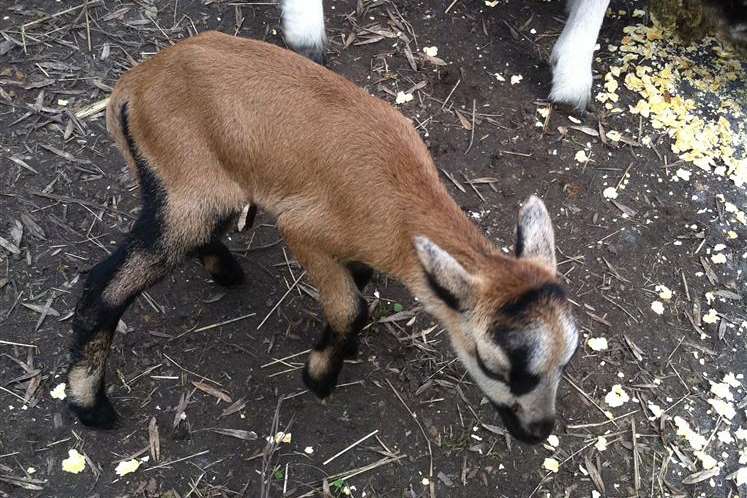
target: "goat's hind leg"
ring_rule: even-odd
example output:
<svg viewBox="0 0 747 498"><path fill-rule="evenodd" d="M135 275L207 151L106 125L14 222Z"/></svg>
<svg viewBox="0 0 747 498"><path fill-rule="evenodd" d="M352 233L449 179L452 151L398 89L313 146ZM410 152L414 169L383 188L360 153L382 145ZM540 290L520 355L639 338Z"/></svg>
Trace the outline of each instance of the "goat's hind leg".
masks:
<svg viewBox="0 0 747 498"><path fill-rule="evenodd" d="M243 271L240 265L225 244L220 241L221 236L223 235L229 222L233 221L234 217L228 217L224 223L220 223L214 231L208 243L199 247L196 251L197 257L216 283L226 287L238 285L244 282L245 276ZM256 215L256 205L252 204L249 208L247 215L245 226L248 228L252 226Z"/></svg>
<svg viewBox="0 0 747 498"><path fill-rule="evenodd" d="M151 189L143 188L143 209L129 236L109 258L95 266L89 274L76 309L73 325L74 338L71 349L71 362L68 372L67 403L85 425L106 428L114 426L116 414L106 395L105 382L106 361L117 323L127 308L137 296L169 273L190 253L201 247L210 247L209 257L223 258L235 263L228 251L220 242L210 244L211 222L206 220L213 218L200 215L199 205L195 205L194 211L176 209L171 212Z"/></svg>
<svg viewBox="0 0 747 498"><path fill-rule="evenodd" d="M114 333L121 316L137 295L167 274L181 258L175 256L179 251L165 250L160 240L149 240L147 231L143 230L144 223L138 222L126 241L121 244L111 256L94 267L88 275L81 298L78 303L73 321L74 338L71 348L71 361L68 373L67 397L69 407L85 425L102 428L110 428L115 424L116 414L105 393L105 380L106 362Z"/></svg>
<svg viewBox="0 0 747 498"><path fill-rule="evenodd" d="M359 291L362 292L370 281L373 275L373 269L370 267L362 263L354 261L355 262L348 262L346 266L352 277Z"/></svg>
<svg viewBox="0 0 747 498"><path fill-rule="evenodd" d="M225 287L235 286L244 282L245 276L241 266L225 245L219 240L210 240L212 241L197 249L197 253L201 262L216 283Z"/></svg>

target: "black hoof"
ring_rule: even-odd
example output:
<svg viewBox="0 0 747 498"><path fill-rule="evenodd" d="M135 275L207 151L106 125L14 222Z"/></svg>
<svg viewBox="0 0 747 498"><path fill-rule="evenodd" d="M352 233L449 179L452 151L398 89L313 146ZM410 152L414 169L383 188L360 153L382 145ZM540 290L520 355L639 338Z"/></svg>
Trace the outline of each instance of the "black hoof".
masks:
<svg viewBox="0 0 747 498"><path fill-rule="evenodd" d="M237 286L245 282L245 274L238 261L232 257L222 258L219 271L211 273L212 279L219 285L227 287Z"/></svg>
<svg viewBox="0 0 747 498"><path fill-rule="evenodd" d="M117 415L111 403L104 394L97 396L95 404L91 407L84 407L72 402L68 402L68 407L77 417L83 425L94 428L101 429L112 429L116 427L117 423Z"/></svg>
<svg viewBox="0 0 747 498"><path fill-rule="evenodd" d="M313 378L309 373L308 368L308 364L305 364L303 372L303 381L307 388L315 394L318 398L323 399L329 396L335 388L336 386L339 373L339 370L329 374L320 379Z"/></svg>
<svg viewBox="0 0 747 498"><path fill-rule="evenodd" d="M315 46L311 46L293 47L293 50L298 53L320 65L326 66L327 61L326 52L324 47Z"/></svg>

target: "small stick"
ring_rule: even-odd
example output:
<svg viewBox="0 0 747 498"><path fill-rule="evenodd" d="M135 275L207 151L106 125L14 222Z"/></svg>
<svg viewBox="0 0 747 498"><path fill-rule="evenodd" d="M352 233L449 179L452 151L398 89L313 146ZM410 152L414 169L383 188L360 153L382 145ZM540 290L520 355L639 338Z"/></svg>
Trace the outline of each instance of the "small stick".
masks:
<svg viewBox="0 0 747 498"><path fill-rule="evenodd" d="M633 163L631 162L622 175L619 180L615 188L617 190L618 190L624 181L625 178L629 171L633 165Z"/></svg>
<svg viewBox="0 0 747 498"><path fill-rule="evenodd" d="M200 452L178 459L167 462L151 467L146 468L145 471L149 471L167 466L177 463L200 456L206 454L210 452L210 450L205 450Z"/></svg>
<svg viewBox="0 0 747 498"><path fill-rule="evenodd" d="M305 275L306 271L304 270L288 289L280 299L273 307L264 318L257 327L257 330L259 330L269 318L272 314L280 305L284 300L292 291L295 287Z"/></svg>
<svg viewBox="0 0 747 498"><path fill-rule="evenodd" d="M443 168L439 168L442 173L450 180L454 183L454 184L461 192L466 193L466 189L449 173L444 169Z"/></svg>
<svg viewBox="0 0 747 498"><path fill-rule="evenodd" d="M447 96L443 103L440 110L444 110L444 108L454 92L461 82L460 78Z"/></svg>
<svg viewBox="0 0 747 498"><path fill-rule="evenodd" d="M0 386L0 390L5 392L15 397L25 404L26 402L26 400L24 398L10 390L2 386Z"/></svg>
<svg viewBox="0 0 747 498"><path fill-rule="evenodd" d="M602 295L603 298L612 304L620 309L627 315L636 323L639 323L637 319L621 305L617 303L613 300L604 295Z"/></svg>
<svg viewBox="0 0 747 498"><path fill-rule="evenodd" d="M137 375L128 381L126 381L126 384L129 385L138 379L144 376L149 374L162 366L162 362L158 364L150 367L141 373Z"/></svg>
<svg viewBox="0 0 747 498"><path fill-rule="evenodd" d="M190 491L186 494L184 498L189 498L196 490L199 483L202 479L206 473L202 473L194 483L190 483L191 487Z"/></svg>
<svg viewBox="0 0 747 498"><path fill-rule="evenodd" d="M200 332L210 330L218 327L236 322L256 315L256 313L251 313L244 315L217 323L199 328L194 330L193 332Z"/></svg>
<svg viewBox="0 0 747 498"><path fill-rule="evenodd" d="M10 341L2 340L0 338L0 344L7 345L23 347L34 348L38 349L38 346L29 344L19 343Z"/></svg>
<svg viewBox="0 0 747 498"><path fill-rule="evenodd" d="M353 448L369 438L377 434L380 431L377 429L363 437L337 453L323 462L323 465L326 465L335 459Z"/></svg>
<svg viewBox="0 0 747 498"><path fill-rule="evenodd" d="M474 183L469 181L466 176L462 172L462 175L466 183L468 183L473 190L480 199L484 202L486 201L485 199L476 187Z"/></svg>
<svg viewBox="0 0 747 498"><path fill-rule="evenodd" d="M449 12L449 10L460 0L453 0L447 8L446 8L444 12L445 14Z"/></svg>
<svg viewBox="0 0 747 498"><path fill-rule="evenodd" d="M268 378L271 378L289 373L294 372L302 368L302 366L296 366L298 367L293 367L268 375Z"/></svg>
<svg viewBox="0 0 747 498"><path fill-rule="evenodd" d="M563 375L563 378L569 382L571 386L577 390L581 395L591 403L604 415L606 419L608 419L607 415L603 409L588 395L578 386L574 383L568 375ZM618 427L613 418L611 421L616 427Z"/></svg>
<svg viewBox="0 0 747 498"><path fill-rule="evenodd" d="M312 349L308 349L301 352L295 353L291 355L284 357L280 359L274 359L273 361L260 366L260 370L278 363L284 363L286 359L287 360L295 357L298 356L309 353Z"/></svg>
<svg viewBox="0 0 747 498"><path fill-rule="evenodd" d="M619 416L612 419L608 419L603 422L593 423L574 425L568 425L567 428L572 430L586 428L590 428L602 426L608 424L626 417L639 412L639 410L634 410Z"/></svg>
<svg viewBox="0 0 747 498"><path fill-rule="evenodd" d="M400 401L409 413L418 426L422 434L426 441L429 455L429 472L430 494L431 498L435 498L435 483L433 477L433 458L431 444L430 440L425 431L422 425L419 421L416 414L409 408L399 393L388 379L385 379L387 383Z"/></svg>
<svg viewBox="0 0 747 498"><path fill-rule="evenodd" d="M60 16L74 11L84 7L87 7L98 3L102 0L90 0L92 1L87 1L77 6L69 8L51 15L46 15L36 20L28 22L22 25L22 30L28 27Z"/></svg>
<svg viewBox="0 0 747 498"><path fill-rule="evenodd" d="M597 243L600 243L609 238L613 236L622 231L623 231L623 229L619 229L609 234L597 241Z"/></svg>
<svg viewBox="0 0 747 498"><path fill-rule="evenodd" d="M87 41L87 45L89 53L92 52L92 45L90 25L90 20L88 8L88 0L86 0L85 5L84 14L85 12L86 35Z"/></svg>
<svg viewBox="0 0 747 498"><path fill-rule="evenodd" d="M685 291L686 295L688 301L691 301L691 297L690 295L688 286L686 278L684 272L681 272L681 275Z"/></svg>
<svg viewBox="0 0 747 498"><path fill-rule="evenodd" d="M344 480L346 481L356 476L375 469L387 464L396 462L406 457L408 455L397 455L399 456L386 457L373 463L354 469L353 469L336 474L327 476L326 479L331 481L340 480ZM316 488L302 495L300 495L296 498L309 498L318 494L316 493L322 489L320 488Z"/></svg>
<svg viewBox="0 0 747 498"><path fill-rule="evenodd" d="M287 488L289 464L287 463L286 463L284 475L283 492L283 496L287 496Z"/></svg>
<svg viewBox="0 0 747 498"><path fill-rule="evenodd" d="M470 142L467 149L465 150L464 155L467 155L473 146L475 130L476 110L476 99L473 99L472 114L471 133Z"/></svg>
<svg viewBox="0 0 747 498"><path fill-rule="evenodd" d="M498 152L504 153L509 155L513 155L523 157L532 157L532 153L523 153L505 150L501 150Z"/></svg>
<svg viewBox="0 0 747 498"><path fill-rule="evenodd" d="M181 366L174 360L165 353L163 353L164 357L165 357L181 370L196 376L204 380L206 380L219 386L222 386L222 384L218 382L187 369Z"/></svg>
<svg viewBox="0 0 747 498"><path fill-rule="evenodd" d="M291 267L285 248L282 248L284 259L289 273L292 279L296 278ZM300 287L297 288L299 296L302 296L302 292Z"/></svg>
<svg viewBox="0 0 747 498"><path fill-rule="evenodd" d="M635 417L631 421L632 445L633 456L634 470L634 483L636 494L640 495L640 475L639 462L637 442L636 430L635 425Z"/></svg>

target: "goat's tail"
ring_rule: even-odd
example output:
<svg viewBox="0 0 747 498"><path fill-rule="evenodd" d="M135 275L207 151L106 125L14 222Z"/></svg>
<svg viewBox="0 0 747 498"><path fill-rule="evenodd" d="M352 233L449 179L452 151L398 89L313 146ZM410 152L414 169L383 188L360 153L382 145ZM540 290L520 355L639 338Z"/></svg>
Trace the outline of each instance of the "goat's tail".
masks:
<svg viewBox="0 0 747 498"><path fill-rule="evenodd" d="M106 114L106 125L109 132L115 142L126 162L129 168L131 177L139 181L137 159L137 154L129 126L128 103L127 95L118 88L115 88L108 102Z"/></svg>

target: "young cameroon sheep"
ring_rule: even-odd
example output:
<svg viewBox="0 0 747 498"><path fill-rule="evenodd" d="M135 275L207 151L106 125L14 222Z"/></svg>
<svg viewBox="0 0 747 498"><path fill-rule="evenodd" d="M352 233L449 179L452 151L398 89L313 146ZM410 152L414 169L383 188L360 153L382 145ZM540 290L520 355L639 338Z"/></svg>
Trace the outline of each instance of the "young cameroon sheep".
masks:
<svg viewBox="0 0 747 498"><path fill-rule="evenodd" d="M110 428L116 416L104 389L105 363L117 322L134 298L177 266L189 254L197 255L218 284L237 284L244 274L219 238L227 224L246 204L259 205L275 216L279 230L317 288L327 325L308 359L303 376L308 387L321 398L333 391L344 360L356 354L356 335L367 320L367 306L361 294L374 269L398 278L448 330L455 351L486 396L498 407L511 433L521 440L534 443L544 440L554 426L556 394L562 371L577 347L577 333L565 294L557 282L553 232L549 216L541 200L532 196L518 214L517 258L505 256L474 226L447 192L423 141L407 119L385 102L371 96L347 80L296 54L270 44L207 32L172 46L123 75L114 89L107 110L107 126L140 185L143 208L128 237L110 257L90 270L73 322L74 339L67 391L70 405L84 424Z"/></svg>

